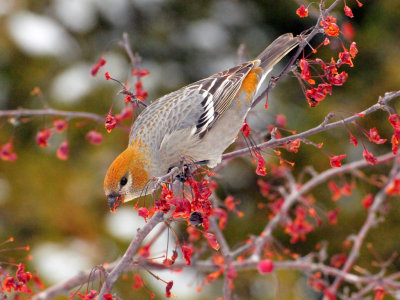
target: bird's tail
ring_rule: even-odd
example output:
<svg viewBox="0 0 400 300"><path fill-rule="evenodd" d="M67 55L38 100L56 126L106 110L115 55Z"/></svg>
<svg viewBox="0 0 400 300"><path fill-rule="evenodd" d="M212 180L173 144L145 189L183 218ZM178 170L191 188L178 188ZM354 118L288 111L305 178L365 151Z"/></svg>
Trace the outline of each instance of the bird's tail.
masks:
<svg viewBox="0 0 400 300"><path fill-rule="evenodd" d="M280 36L267 47L257 58L261 63L257 66L262 69L261 78L259 78L258 85L255 94L257 94L263 83L268 74L277 63L294 48L299 44L299 38L295 37L290 33L285 34Z"/></svg>
<svg viewBox="0 0 400 300"><path fill-rule="evenodd" d="M279 37L268 46L257 58L261 61L259 67L261 67L264 73L268 73L273 67L276 64L288 53L299 44L299 39L293 36L290 32Z"/></svg>

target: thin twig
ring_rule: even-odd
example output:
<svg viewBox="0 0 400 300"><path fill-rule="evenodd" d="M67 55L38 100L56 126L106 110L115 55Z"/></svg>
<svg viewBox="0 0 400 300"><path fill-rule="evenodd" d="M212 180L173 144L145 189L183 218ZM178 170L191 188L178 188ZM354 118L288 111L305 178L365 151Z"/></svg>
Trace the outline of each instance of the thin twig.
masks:
<svg viewBox="0 0 400 300"><path fill-rule="evenodd" d="M335 0L329 8L325 10L322 9L324 5L321 1L320 11L321 9L321 14L317 20L316 24L312 30L309 34L305 36L304 40L300 44L295 53L291 58L289 62L279 75L269 82L268 87L252 102L252 107L256 106L261 100L265 99L270 91L275 87L277 83L289 73L292 69L295 62L297 58L308 44L314 36L321 32L321 27L320 22L322 19L322 14L327 14L335 8L342 0Z"/></svg>
<svg viewBox="0 0 400 300"><path fill-rule="evenodd" d="M120 46L123 47L128 56L130 60L131 66L131 70L135 69L136 67L136 62L135 57L131 48L129 39L129 35L125 32L123 34L123 40L124 41L120 42Z"/></svg>
<svg viewBox="0 0 400 300"><path fill-rule="evenodd" d="M95 277L89 277L94 269L90 269L83 272L81 272L77 275L65 281L56 284L32 296L31 300L42 300L53 299L58 296L63 295L67 295L71 289L75 287L80 285L86 281L90 281L95 279ZM103 267L105 271L109 272L117 265L117 261L108 264L104 264Z"/></svg>

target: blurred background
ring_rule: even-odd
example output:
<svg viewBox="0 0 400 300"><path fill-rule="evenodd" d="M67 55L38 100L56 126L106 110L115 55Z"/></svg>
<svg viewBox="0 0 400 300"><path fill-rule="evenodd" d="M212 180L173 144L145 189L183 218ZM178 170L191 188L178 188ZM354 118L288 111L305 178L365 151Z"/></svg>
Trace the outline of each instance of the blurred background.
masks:
<svg viewBox="0 0 400 300"><path fill-rule="evenodd" d="M151 72L142 80L151 100L238 63L237 48L244 43L249 60L257 55L279 35L287 32L300 33L314 24L315 18L300 19L295 13L302 1L244 0L240 1L106 0L0 0L0 109L29 108L43 108L42 102L30 92L36 87L40 88L49 107L66 110L93 112L105 116L114 100L114 112L123 108L123 97L117 95L120 86L104 79L105 71L124 82L129 76L129 60L118 44L123 32L129 33L132 47L143 59L142 66ZM109 213L102 187L104 174L111 161L127 144L128 132L116 129L107 135L102 123L71 121L67 131L51 136L49 148L39 148L34 139L38 130L52 126L52 117L38 117L23 120L15 127L4 119L0 119L0 146L13 138L18 159L14 162L0 161L0 243L13 236L16 246L30 245L31 260L27 261L28 269L37 272L47 285L67 279L78 272L107 261L113 261L121 255L143 221L132 208L133 204L126 204L114 214ZM298 132L314 127L331 111L339 111L339 117L346 117L375 103L383 92L400 89L400 2L396 0L366 1L360 9L353 0L347 0L355 16L353 20L344 16L342 3L334 11L340 25L351 24L359 51L354 68L346 68L349 77L344 87L334 87L332 96L327 97L317 108L310 109L296 79L288 75L269 95L269 110L263 110L264 102L251 114L248 121L253 128L262 131L274 122L276 114L284 114L288 121L287 127ZM256 205L267 201L260 195L254 165L248 156L236 160L218 174L218 195L222 198L230 194L241 200L240 210L245 213L242 219L232 214L225 232L233 248L252 234L259 234L266 223L268 211ZM365 194L377 190L351 177L344 177L336 182L356 182L357 186L351 195L333 203L326 185L316 189L314 195L319 207L325 210L339 208L341 212L337 226L328 225L326 221L303 242L292 245L281 229L275 234L284 246L302 255L311 251L320 240L328 240L329 255L343 251L342 241L349 235L358 231L366 215L360 201ZM321 299L307 285L307 279L298 272L280 271L273 276L260 276L254 272L242 272L235 281L236 291L241 299L294 299ZM172 292L182 299L214 299L221 294L221 282L214 283L198 294L193 292L204 276L193 271L184 274L156 273L166 280L175 282ZM388 215L388 220L370 233L367 239L385 261L398 248L399 206L394 204ZM323 142L327 150L336 154L347 154L346 162L362 158L362 148L350 145L345 127L311 137L315 143ZM295 176L306 166L312 165L318 172L329 168L329 160L325 153L311 146L303 145L297 154L283 153L285 158L296 163ZM390 138L391 130L385 113L379 112L360 122L367 129L376 126L383 138ZM118 282L116 290L124 299L148 297L145 291L132 290L132 275ZM96 147L85 140L86 133L94 129L104 133L104 142ZM70 144L70 157L65 162L56 158L56 150L65 138ZM143 273L149 289L163 298L165 286ZM333 43L317 53L323 58L337 57L339 42ZM26 254L14 251L1 253L0 261L14 260L25 261ZM107 63L95 78L90 75L91 68L104 52ZM374 257L373 251L363 250L359 264L369 268ZM390 151L390 145L375 147L366 141L370 151L377 155ZM161 255L167 243L167 236L159 239L154 255ZM386 173L387 165L371 169L371 173ZM277 159L267 157L267 173ZM393 264L394 271L400 267L397 259ZM275 74L285 65L275 68ZM268 174L264 181L273 180ZM315 3L309 10L318 9ZM350 43L342 38L345 45Z"/></svg>

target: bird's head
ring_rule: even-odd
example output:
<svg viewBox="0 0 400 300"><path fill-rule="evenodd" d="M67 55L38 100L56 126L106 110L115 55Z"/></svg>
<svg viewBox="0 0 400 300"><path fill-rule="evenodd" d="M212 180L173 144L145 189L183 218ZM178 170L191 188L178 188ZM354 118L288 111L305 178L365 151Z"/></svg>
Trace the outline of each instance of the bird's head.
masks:
<svg viewBox="0 0 400 300"><path fill-rule="evenodd" d="M118 206L125 202L132 200L145 194L146 184L149 182L148 161L140 148L130 145L127 149L120 154L113 162L107 171L104 182L104 189L107 197L110 210L114 212Z"/></svg>

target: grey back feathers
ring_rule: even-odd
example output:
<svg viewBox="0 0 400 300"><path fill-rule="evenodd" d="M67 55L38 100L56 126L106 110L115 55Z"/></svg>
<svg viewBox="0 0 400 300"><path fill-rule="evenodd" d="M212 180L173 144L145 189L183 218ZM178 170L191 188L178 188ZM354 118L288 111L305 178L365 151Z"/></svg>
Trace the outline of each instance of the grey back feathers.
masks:
<svg viewBox="0 0 400 300"><path fill-rule="evenodd" d="M159 145L160 140L164 135L181 129L190 127L194 139L202 138L211 128L217 120L228 108L239 90L244 79L254 66L254 62L247 62L243 64L216 74L182 88L179 90L166 95L155 101L142 112L134 123L131 129L130 142L137 138L141 138L145 143L154 142ZM147 141L148 138L154 139L151 141ZM143 130L144 126L147 130Z"/></svg>

